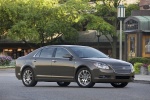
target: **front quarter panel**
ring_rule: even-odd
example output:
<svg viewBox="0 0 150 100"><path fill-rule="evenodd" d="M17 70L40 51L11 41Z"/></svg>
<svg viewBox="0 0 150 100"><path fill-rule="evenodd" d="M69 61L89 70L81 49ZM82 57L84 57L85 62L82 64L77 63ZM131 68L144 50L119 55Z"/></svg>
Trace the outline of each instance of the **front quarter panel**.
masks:
<svg viewBox="0 0 150 100"><path fill-rule="evenodd" d="M83 67L84 67L88 68L91 72L97 67L94 66L94 62L93 61L89 61L85 60L78 58L80 59L76 59L75 64L76 71L75 75L79 69Z"/></svg>

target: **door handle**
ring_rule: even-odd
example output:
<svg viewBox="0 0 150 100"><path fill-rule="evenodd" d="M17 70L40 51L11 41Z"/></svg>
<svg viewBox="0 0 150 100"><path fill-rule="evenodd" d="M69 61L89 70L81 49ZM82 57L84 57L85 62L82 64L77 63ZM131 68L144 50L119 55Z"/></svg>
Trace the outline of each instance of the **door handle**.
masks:
<svg viewBox="0 0 150 100"><path fill-rule="evenodd" d="M51 61L55 63L56 61L57 60L53 60Z"/></svg>

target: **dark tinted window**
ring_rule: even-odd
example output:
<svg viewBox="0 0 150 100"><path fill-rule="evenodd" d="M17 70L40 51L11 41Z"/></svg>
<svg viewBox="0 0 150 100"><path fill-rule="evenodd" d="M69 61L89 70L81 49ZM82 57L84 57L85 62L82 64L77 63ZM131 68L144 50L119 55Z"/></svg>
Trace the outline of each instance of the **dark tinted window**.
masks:
<svg viewBox="0 0 150 100"><path fill-rule="evenodd" d="M51 58L53 54L54 48L45 48L41 51L40 56L40 57L45 58Z"/></svg>
<svg viewBox="0 0 150 100"><path fill-rule="evenodd" d="M58 58L63 58L64 55L69 54L69 53L66 49L62 48L57 48L55 57Z"/></svg>
<svg viewBox="0 0 150 100"><path fill-rule="evenodd" d="M89 47L70 47L72 50L78 57L83 58L108 58L108 56L101 52L96 49Z"/></svg>

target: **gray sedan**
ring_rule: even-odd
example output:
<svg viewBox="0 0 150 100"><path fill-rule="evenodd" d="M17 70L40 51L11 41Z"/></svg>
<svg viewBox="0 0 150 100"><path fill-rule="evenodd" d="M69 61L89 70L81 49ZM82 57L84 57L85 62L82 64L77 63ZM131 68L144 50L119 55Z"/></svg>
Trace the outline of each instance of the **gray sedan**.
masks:
<svg viewBox="0 0 150 100"><path fill-rule="evenodd" d="M118 88L122 88L126 86L129 82L133 81L134 77L134 72L132 64L129 63L124 61L111 58L99 51L91 47L86 46L70 45L53 45L49 46L45 46L35 50L27 55L22 57L19 57L16 61L15 73L17 78L22 81L25 86L30 87L35 86L38 82L42 81L49 82L56 82L60 86L67 86L72 82L77 82L77 84L81 87L93 87L95 83L109 83L114 87Z"/></svg>

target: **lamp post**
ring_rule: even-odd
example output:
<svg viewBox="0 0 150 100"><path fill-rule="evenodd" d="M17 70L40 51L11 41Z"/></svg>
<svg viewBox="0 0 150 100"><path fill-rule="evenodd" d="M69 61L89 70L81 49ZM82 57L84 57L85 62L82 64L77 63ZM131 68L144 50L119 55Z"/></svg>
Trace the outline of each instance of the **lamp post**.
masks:
<svg viewBox="0 0 150 100"><path fill-rule="evenodd" d="M125 17L125 9L124 5L119 5L117 10L118 10L117 12L117 16L120 21L120 49L119 47L120 54L119 59L122 60L122 22Z"/></svg>
<svg viewBox="0 0 150 100"><path fill-rule="evenodd" d="M96 32L96 35L98 39L98 50L99 48L99 39L101 35L101 34L98 29Z"/></svg>

